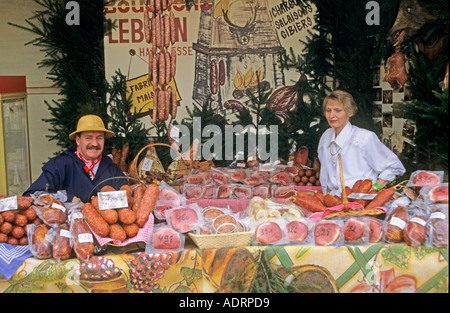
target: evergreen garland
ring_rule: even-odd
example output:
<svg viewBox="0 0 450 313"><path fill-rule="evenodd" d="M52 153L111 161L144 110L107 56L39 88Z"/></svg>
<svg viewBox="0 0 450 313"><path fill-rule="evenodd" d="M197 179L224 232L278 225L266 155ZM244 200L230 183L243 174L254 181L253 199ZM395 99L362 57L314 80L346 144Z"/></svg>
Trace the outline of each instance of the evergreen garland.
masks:
<svg viewBox="0 0 450 313"><path fill-rule="evenodd" d="M126 89L126 76L119 71L116 71L115 75L112 77L112 81L108 88L109 99L108 104L110 124L109 129L115 133L115 135L108 143L112 146L107 148L114 146L118 149L122 149L125 143L129 143L130 147L130 152L126 161L129 164L134 158L141 148L148 143L149 137L149 129L146 129L142 123L138 118L138 114L142 112L136 112L136 108L132 113L131 109L133 104L131 100L131 94L127 96Z"/></svg>
<svg viewBox="0 0 450 313"><path fill-rule="evenodd" d="M33 33L38 37L26 44L30 44L40 47L45 54L45 58L38 63L39 67L49 68L48 77L53 83L54 87L60 88L60 101L53 100L52 103L45 102L52 117L42 121L50 124L49 130L52 135L48 135L49 140L55 140L60 147L64 149L74 146L75 142L70 140L68 136L76 127L78 119L85 114L98 114L105 120L107 116L106 94L107 83L104 77L104 64L103 39L106 30L103 10L104 0L83 0L77 1L80 7L80 25L68 25L65 19L68 12L65 7L65 1L43 0L33 0L43 8L35 12L32 18L24 20L29 26L21 26L13 23L9 24Z"/></svg>

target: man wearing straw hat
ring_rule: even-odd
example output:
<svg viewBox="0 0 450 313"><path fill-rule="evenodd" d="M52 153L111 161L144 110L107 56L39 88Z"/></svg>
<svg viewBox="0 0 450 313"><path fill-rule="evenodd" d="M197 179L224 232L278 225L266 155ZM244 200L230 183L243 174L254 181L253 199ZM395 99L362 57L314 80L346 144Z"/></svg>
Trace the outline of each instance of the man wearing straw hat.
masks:
<svg viewBox="0 0 450 313"><path fill-rule="evenodd" d="M38 179L33 182L24 195L30 195L37 191L46 191L50 193L65 190L68 198L67 201L75 201L89 202L89 195L95 195L103 186L108 185L118 189L123 185L127 184L127 180L123 178L119 178L115 179L114 177L125 177L119 166L113 163L111 159L103 152L105 140L114 136L113 132L106 129L102 120L99 116L93 115L85 115L79 119L76 130L69 135L69 138L76 141L77 147L66 150L59 155L49 160L42 168L42 172Z"/></svg>

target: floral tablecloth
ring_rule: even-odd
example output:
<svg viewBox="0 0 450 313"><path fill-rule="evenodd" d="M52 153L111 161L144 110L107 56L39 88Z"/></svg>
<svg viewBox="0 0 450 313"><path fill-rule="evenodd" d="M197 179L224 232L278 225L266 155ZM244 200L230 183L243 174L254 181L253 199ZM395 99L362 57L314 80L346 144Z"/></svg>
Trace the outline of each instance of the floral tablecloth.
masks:
<svg viewBox="0 0 450 313"><path fill-rule="evenodd" d="M157 293L187 292L200 293L227 292L340 293L369 292L382 293L405 292L430 293L448 293L448 248L410 247L404 244L377 244L365 246L342 246L338 248L310 246L274 246L270 247L254 246L225 249L200 250L194 247L166 254L146 254L137 244L124 247L109 246L106 254L94 257L90 262L81 266L79 261L74 258L59 263L53 259L41 260L28 258L10 279L0 277L0 293L30 292L75 293L105 292L138 293L152 292Z"/></svg>

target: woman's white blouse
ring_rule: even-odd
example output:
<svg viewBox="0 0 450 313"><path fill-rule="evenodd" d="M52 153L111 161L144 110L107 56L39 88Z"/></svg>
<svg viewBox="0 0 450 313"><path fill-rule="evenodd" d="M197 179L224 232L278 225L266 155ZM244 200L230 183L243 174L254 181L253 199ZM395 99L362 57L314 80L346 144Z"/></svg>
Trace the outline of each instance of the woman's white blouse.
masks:
<svg viewBox="0 0 450 313"><path fill-rule="evenodd" d="M324 193L341 194L341 186L338 154L340 153L342 162L344 181L345 185L351 188L356 181L360 179L372 179L374 184L378 178L388 181L394 180L397 175L402 175L406 171L403 165L397 156L379 140L376 134L368 130L357 127L348 122L336 139L334 127L327 129L323 134L319 142L318 151L318 157L321 164L320 177L322 188Z"/></svg>

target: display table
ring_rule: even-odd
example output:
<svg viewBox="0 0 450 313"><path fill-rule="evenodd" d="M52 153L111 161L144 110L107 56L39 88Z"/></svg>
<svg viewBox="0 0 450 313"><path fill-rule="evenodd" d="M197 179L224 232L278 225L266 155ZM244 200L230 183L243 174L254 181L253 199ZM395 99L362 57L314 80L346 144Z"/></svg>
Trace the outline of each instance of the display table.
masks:
<svg viewBox="0 0 450 313"><path fill-rule="evenodd" d="M167 293L180 292L206 293L219 292L335 292L340 293L367 292L386 293L393 292L448 293L448 249L424 247L413 248L403 244L381 244L362 246L342 246L338 248L302 246L276 246L270 247L254 246L225 249L200 250L190 244L183 251L162 255L150 255L143 252L144 247L134 244L126 247L109 246L106 255L96 257L95 262L89 265L89 279L80 279L77 274L80 270L80 262L74 258L59 263L53 259L43 260L28 258L9 280L0 280L0 292L5 293L29 292L74 293L105 292L163 292ZM101 267L101 263L117 269L116 277L103 281L95 278Z"/></svg>

